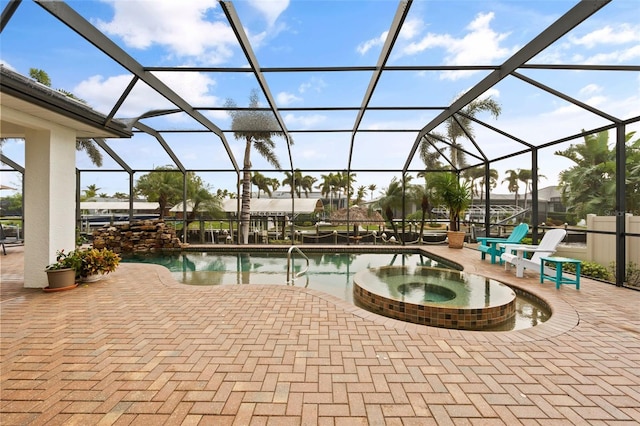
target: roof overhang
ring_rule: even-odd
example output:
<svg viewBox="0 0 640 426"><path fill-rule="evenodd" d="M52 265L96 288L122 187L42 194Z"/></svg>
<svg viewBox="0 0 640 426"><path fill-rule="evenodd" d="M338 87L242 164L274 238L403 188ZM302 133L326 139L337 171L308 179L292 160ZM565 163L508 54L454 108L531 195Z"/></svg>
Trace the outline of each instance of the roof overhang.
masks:
<svg viewBox="0 0 640 426"><path fill-rule="evenodd" d="M23 138L26 130L32 128L30 124L18 119L11 119L17 115L9 113L12 110L48 122L76 130L77 138L130 138L134 134L122 122L115 120L108 120L107 116L96 111L85 104L67 96L62 93L12 71L0 65L0 106L1 110L0 119L1 138Z"/></svg>

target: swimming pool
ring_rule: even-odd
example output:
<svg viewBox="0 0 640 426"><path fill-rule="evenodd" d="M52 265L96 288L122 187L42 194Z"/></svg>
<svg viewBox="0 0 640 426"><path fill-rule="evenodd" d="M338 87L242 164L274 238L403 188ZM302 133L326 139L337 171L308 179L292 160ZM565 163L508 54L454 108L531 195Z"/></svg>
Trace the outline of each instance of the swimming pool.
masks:
<svg viewBox="0 0 640 426"><path fill-rule="evenodd" d="M167 267L176 281L190 285L287 284L287 268L286 253L261 251L255 252L212 252L204 251L123 256L123 262L138 262L158 264ZM401 266L410 271L423 267L430 267L454 269L454 264L418 253L355 253L343 252L329 253L309 252L305 250L305 254L309 259L309 271L294 281L294 285L324 292L354 304L354 286L353 279L356 273L367 269L391 266ZM503 325L501 329L506 330L528 328L547 320L550 315L549 310L541 304L523 297L519 294L516 300L516 315L512 321ZM297 273L306 267L306 260L295 254L292 258L292 270Z"/></svg>
<svg viewBox="0 0 640 426"><path fill-rule="evenodd" d="M245 252L239 253L199 252L183 252L179 254L160 254L123 256L123 262L141 262L159 264L167 267L177 281L190 285L269 284L286 284L287 279L286 274L287 268L286 253L272 252ZM316 253L304 251L310 265L308 272L294 281L294 285L322 291L353 303L353 275L360 270L376 267L398 265L411 267L422 266L431 266L452 269L452 265L444 263L420 254L362 253ZM298 255L292 255L292 270L297 273L306 267L306 261Z"/></svg>

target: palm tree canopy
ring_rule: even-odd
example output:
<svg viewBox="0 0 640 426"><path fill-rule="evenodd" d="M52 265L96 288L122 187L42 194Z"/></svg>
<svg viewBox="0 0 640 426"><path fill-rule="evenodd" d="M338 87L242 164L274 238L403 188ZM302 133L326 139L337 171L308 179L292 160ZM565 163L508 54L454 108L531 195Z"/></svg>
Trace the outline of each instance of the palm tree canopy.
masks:
<svg viewBox="0 0 640 426"><path fill-rule="evenodd" d="M610 147L608 139L609 133L604 131L596 134L585 135L583 143L572 145L564 151L555 151L556 155L562 156L574 162L575 166L561 172L559 183L565 204L577 218L583 218L590 213L604 215L615 210L616 160L615 147ZM625 183L626 201L626 210L637 214L640 207L640 168L636 166L640 163L640 139L632 140L636 132L630 132L625 137L626 175Z"/></svg>
<svg viewBox="0 0 640 426"><path fill-rule="evenodd" d="M275 144L272 138L276 136L284 136L284 132L280 128L272 112L257 110L260 106L258 91L254 89L251 92L249 100L249 110L230 110L229 113L232 118L232 128L235 138L239 140L244 140L254 148L268 163L277 168L280 168L279 160L274 152ZM231 108L237 108L236 103L231 99L227 99L224 107ZM245 155L245 167L247 166L246 157ZM250 168L250 160L248 164Z"/></svg>
<svg viewBox="0 0 640 426"><path fill-rule="evenodd" d="M449 158L445 158L451 166L458 169L463 168L467 165L465 152L462 145L459 141L460 138L473 139L475 135L474 129L471 125L474 117L481 112L489 112L495 119L501 114L501 107L494 99L488 97L481 99L477 99L471 102L457 114L448 118L445 122L445 134L434 132L425 135L420 144L420 156L427 169L441 169L439 159L443 154L443 149L438 147L442 143L448 147L449 154Z"/></svg>

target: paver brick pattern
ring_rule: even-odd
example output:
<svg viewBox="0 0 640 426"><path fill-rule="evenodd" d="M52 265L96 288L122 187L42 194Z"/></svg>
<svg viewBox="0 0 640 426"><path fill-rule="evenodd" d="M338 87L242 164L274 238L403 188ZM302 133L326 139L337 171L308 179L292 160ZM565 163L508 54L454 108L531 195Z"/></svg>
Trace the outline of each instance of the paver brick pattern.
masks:
<svg viewBox="0 0 640 426"><path fill-rule="evenodd" d="M429 251L458 260L471 270L531 289L555 308L550 322L526 330L506 332L476 332L449 330L407 324L374 315L317 291L278 285L187 286L175 282L162 266L125 264L105 280L55 294L21 288L22 252L14 247L2 259L0 425L76 424L91 425L213 424L217 425L312 424L325 425L533 424L546 425L579 424L640 424L640 293L584 278L581 289L538 284L535 274L517 280L510 271L480 261L478 253L470 249L451 251L445 247L428 247Z"/></svg>

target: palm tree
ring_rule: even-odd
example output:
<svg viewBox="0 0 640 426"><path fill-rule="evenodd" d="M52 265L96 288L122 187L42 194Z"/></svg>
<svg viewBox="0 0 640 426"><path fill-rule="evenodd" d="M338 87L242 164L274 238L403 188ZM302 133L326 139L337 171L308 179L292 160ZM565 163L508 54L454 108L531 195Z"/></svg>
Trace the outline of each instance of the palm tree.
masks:
<svg viewBox="0 0 640 426"><path fill-rule="evenodd" d="M394 210L402 207L403 191L402 182L395 177L393 177L388 187L384 189L383 195L379 201L380 207L381 207L386 218L391 224L396 239L399 240L397 229L394 219Z"/></svg>
<svg viewBox="0 0 640 426"><path fill-rule="evenodd" d="M502 183L508 183L508 191L515 193L515 205L517 208L518 202L518 192L519 188L518 181L519 180L518 175L518 171L509 169L505 172L508 176L504 179L503 179Z"/></svg>
<svg viewBox="0 0 640 426"><path fill-rule="evenodd" d="M421 211L422 212L420 226L419 237L419 241L422 242L422 237L424 229L425 218L427 215L431 218L431 204L430 199L433 198L433 190L428 185L425 180L425 185L412 185L410 188L410 196L413 201L420 205Z"/></svg>
<svg viewBox="0 0 640 426"><path fill-rule="evenodd" d="M272 195L270 184L266 177L259 172L253 172L251 179L251 183L256 186L258 190L257 194L259 199L261 191L263 191L270 196Z"/></svg>
<svg viewBox="0 0 640 426"><path fill-rule="evenodd" d="M527 207L527 194L529 190L532 179L532 173L531 169L518 169L518 180L525 184L524 205L525 210ZM538 173L538 180L541 178L545 178L547 177Z"/></svg>
<svg viewBox="0 0 640 426"><path fill-rule="evenodd" d="M196 219L196 215L200 212L203 211L207 212L210 217L221 217L223 212L222 204L220 199L211 193L209 185L203 182L203 180L193 172L187 172L187 197L192 203L192 208L187 217L186 223L186 227L188 230L188 225Z"/></svg>
<svg viewBox="0 0 640 426"><path fill-rule="evenodd" d="M366 188L369 190L370 194L370 198L372 201L374 193L374 192L377 188L377 185L375 184L371 184Z"/></svg>
<svg viewBox="0 0 640 426"><path fill-rule="evenodd" d="M231 193L226 189L223 190L223 189L218 188L216 192L216 197L220 199L221 200L228 198L233 199L237 198L235 193Z"/></svg>
<svg viewBox="0 0 640 426"><path fill-rule="evenodd" d="M95 198L98 192L101 188L98 188L95 184L91 184L86 187L88 188L84 190L85 193L84 198L87 199Z"/></svg>
<svg viewBox="0 0 640 426"><path fill-rule="evenodd" d="M332 197L335 192L335 187L336 177L332 172L327 175L321 175L322 182L316 187L321 190L321 196L329 198L329 205L332 209Z"/></svg>
<svg viewBox="0 0 640 426"><path fill-rule="evenodd" d="M559 176L559 182L564 202L574 215L578 218L583 218L590 213L601 215L605 215L615 209L616 173L615 161L616 157L615 147L609 147L607 130L596 134L585 135L583 144L572 145L566 150L555 152L555 155L562 156L574 162L574 166L561 172ZM631 132L625 135L626 170L625 183L626 203L627 211L636 212L640 209L640 166L640 138L632 141L635 132Z"/></svg>
<svg viewBox="0 0 640 426"><path fill-rule="evenodd" d="M358 205L359 204L364 200L365 194L367 190L368 189L364 186L360 186L357 188L356 197L354 201L354 204Z"/></svg>
<svg viewBox="0 0 640 426"><path fill-rule="evenodd" d="M301 189L304 191L306 199L307 197L308 199L308 193L313 191L313 186L317 180L318 179L314 177L309 175L304 175L301 180L300 185Z"/></svg>
<svg viewBox="0 0 640 426"><path fill-rule="evenodd" d="M272 192L277 190L280 186L280 181L276 178L266 178L267 181L269 186L271 187L271 190Z"/></svg>
<svg viewBox="0 0 640 426"><path fill-rule="evenodd" d="M267 162L275 167L280 169L280 163L274 151L276 143L271 139L276 136L286 136L279 128L278 123L271 112L257 110L259 106L258 92L254 89L249 96L249 110L236 110L237 106L233 100L228 99L224 106L232 109L228 112L232 118L232 128L235 138L245 142L243 165L241 213L241 239L241 243L248 244L250 220L251 178L251 149L254 148Z"/></svg>
<svg viewBox="0 0 640 426"><path fill-rule="evenodd" d="M419 146L420 152L420 157L424 164L427 170L438 170L444 168L440 161L441 153L436 150L434 145L430 144L434 139L428 139L424 136Z"/></svg>
<svg viewBox="0 0 640 426"><path fill-rule="evenodd" d="M135 192L144 195L150 201L158 201L160 212L159 215L160 219L164 218L164 214L169 203L174 203L182 199L183 175L172 166L160 166L155 169L156 171L143 175L137 180Z"/></svg>
<svg viewBox="0 0 640 426"><path fill-rule="evenodd" d="M497 185L497 181L499 176L499 172L495 169L490 169L489 172L489 190L490 190L494 189ZM484 175L483 175L480 181L480 201L482 201L485 192L486 180Z"/></svg>
<svg viewBox="0 0 640 426"><path fill-rule="evenodd" d="M295 193L299 199L301 196L301 184L303 177L302 173L299 169L295 169L293 174L289 172L284 172L286 177L282 181L282 186L286 185L290 187L292 196Z"/></svg>
<svg viewBox="0 0 640 426"><path fill-rule="evenodd" d="M356 174L347 172L337 172L334 176L334 187L338 194L338 198L340 201L343 190L345 194L353 194L353 185L356 181Z"/></svg>
<svg viewBox="0 0 640 426"><path fill-rule="evenodd" d="M438 159L439 155L431 150L432 146L437 146L441 141L445 141L448 146L450 156L449 161L454 168L463 168L467 165L465 156L462 145L459 141L462 138L473 138L474 131L471 125L472 121L469 117L474 117L481 112L488 112L496 118L500 115L501 109L500 105L490 97L482 99L477 99L471 102L465 107L460 112L466 115L459 114L449 117L445 123L445 135L440 134L435 132L425 135L421 143L420 151L422 160L427 168L437 169L439 163Z"/></svg>
<svg viewBox="0 0 640 426"><path fill-rule="evenodd" d="M472 196L480 195L481 191L481 187L476 185L476 181L478 181L484 177L484 166L478 166L468 169L463 172L463 176L469 181L470 186L472 190Z"/></svg>
<svg viewBox="0 0 640 426"><path fill-rule="evenodd" d="M449 230L455 232L459 231L459 225L460 219L471 202L471 191L468 183L459 180L457 176L453 173L446 172L444 173L437 173L432 181L432 186L434 189L434 193L439 203L446 206L449 214Z"/></svg>
<svg viewBox="0 0 640 426"><path fill-rule="evenodd" d="M477 166L477 167L466 169L463 176L469 181L473 196L478 196L481 202L484 198L485 186L485 170L484 166ZM489 188L492 189L497 186L497 180L499 175L497 169L489 169Z"/></svg>

